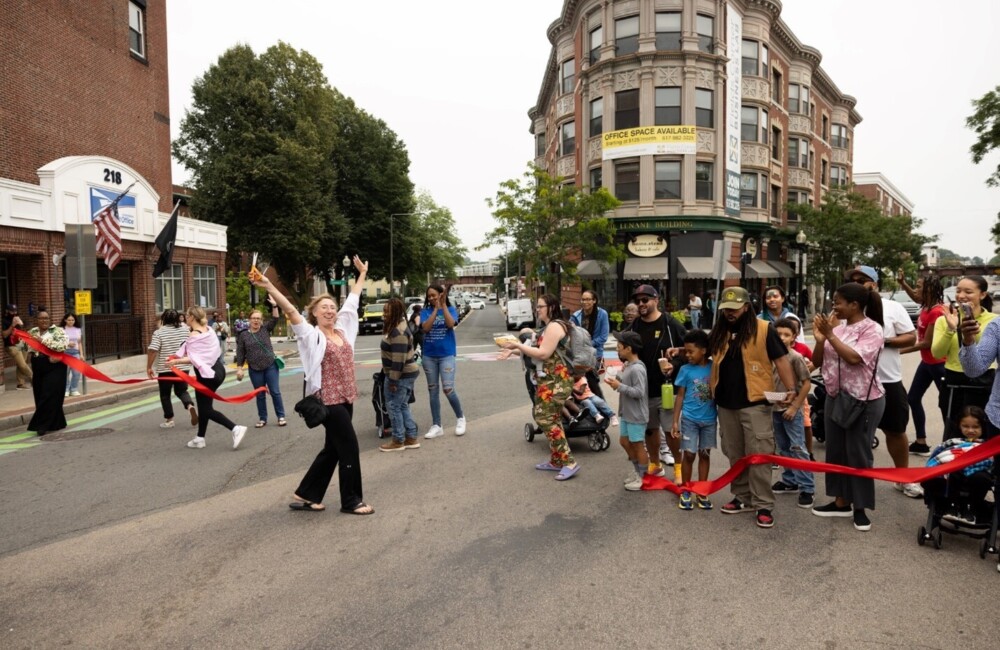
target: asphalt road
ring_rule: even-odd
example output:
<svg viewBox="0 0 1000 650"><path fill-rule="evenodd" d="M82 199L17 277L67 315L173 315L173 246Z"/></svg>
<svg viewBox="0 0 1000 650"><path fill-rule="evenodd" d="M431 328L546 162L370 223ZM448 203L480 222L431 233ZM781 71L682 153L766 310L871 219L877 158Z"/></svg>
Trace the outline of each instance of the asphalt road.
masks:
<svg viewBox="0 0 1000 650"><path fill-rule="evenodd" d="M459 325L458 389L470 424L466 437L453 436L454 418L444 402L445 436L403 453L378 453L370 395L379 336L358 338L360 397L353 416L361 444L366 500L377 508L372 518L338 514L335 481L325 514L291 512L285 504L321 444L321 432L307 430L292 414L288 428L251 429L239 451L231 451L227 432L212 424L206 450L187 450L188 427L162 431L156 397L76 415L71 429L93 434L0 455L0 647L435 648L665 647L670 648L996 648L1000 626L992 607L1000 582L995 560L980 561L977 541L946 535L942 551L916 545L917 529L925 520L925 507L879 482L872 532L858 533L848 520L822 520L795 506L793 496L779 496L775 529L757 529L751 516L680 510L669 493L625 493L621 482L628 468L621 448L591 453L584 438L570 440L583 468L574 480L561 484L531 466L547 456L543 438L527 444L521 432L531 413L518 361L496 362L490 333L503 330L501 313L491 304ZM301 390L301 373L292 363L281 382L289 408ZM429 425L426 384L420 379L415 414L422 430ZM252 403L219 408L248 426L257 419ZM926 399L933 432L940 427L932 391ZM711 474L721 475L728 463L716 453ZM891 465L883 445L876 451L876 465ZM725 490L713 497L718 506L729 498ZM906 374L911 376L916 359L906 358Z"/></svg>

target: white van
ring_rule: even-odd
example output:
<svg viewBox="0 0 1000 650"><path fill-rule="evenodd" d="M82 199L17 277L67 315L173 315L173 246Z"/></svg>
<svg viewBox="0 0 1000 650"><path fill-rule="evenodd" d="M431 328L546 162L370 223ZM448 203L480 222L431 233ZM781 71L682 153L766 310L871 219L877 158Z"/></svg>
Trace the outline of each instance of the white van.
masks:
<svg viewBox="0 0 1000 650"><path fill-rule="evenodd" d="M533 305L531 299L512 299L507 302L506 317L506 326L508 330L518 330L527 327L535 327L535 322Z"/></svg>

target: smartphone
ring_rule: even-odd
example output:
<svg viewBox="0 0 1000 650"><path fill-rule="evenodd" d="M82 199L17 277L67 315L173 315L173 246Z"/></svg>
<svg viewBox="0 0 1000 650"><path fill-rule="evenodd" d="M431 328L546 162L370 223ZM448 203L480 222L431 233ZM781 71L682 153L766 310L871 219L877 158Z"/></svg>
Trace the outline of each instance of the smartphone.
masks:
<svg viewBox="0 0 1000 650"><path fill-rule="evenodd" d="M962 319L973 319L973 314L972 307L967 303L960 303L959 308L960 314Z"/></svg>

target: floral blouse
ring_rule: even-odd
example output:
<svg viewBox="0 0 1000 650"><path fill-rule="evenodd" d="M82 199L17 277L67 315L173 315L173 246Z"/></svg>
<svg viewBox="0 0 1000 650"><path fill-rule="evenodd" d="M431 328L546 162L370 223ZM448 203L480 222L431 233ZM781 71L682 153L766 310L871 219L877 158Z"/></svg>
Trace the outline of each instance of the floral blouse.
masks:
<svg viewBox="0 0 1000 650"><path fill-rule="evenodd" d="M52 325L40 336L40 341L43 345L51 350L58 352L64 352L68 345L68 339L64 329L58 326ZM33 337L38 337L40 333L39 327L34 327L29 330L29 334Z"/></svg>
<svg viewBox="0 0 1000 650"><path fill-rule="evenodd" d="M853 365L842 360L828 340L824 344L822 375L828 395L835 396L843 389L848 395L867 402L884 396L883 386L877 378L873 382L872 377L877 368L877 358L883 346L883 329L879 324L867 317L854 324L842 323L833 329L833 334L856 352L863 358L861 363Z"/></svg>

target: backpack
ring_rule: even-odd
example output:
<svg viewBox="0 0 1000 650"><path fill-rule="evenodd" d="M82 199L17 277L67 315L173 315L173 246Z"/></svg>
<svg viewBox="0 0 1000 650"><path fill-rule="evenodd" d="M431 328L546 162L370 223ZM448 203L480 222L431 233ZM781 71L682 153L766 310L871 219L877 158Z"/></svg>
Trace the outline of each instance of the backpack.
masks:
<svg viewBox="0 0 1000 650"><path fill-rule="evenodd" d="M593 347L590 333L584 328L571 322L566 323L569 337L569 345L565 347L557 346L557 350L563 362L572 369L573 376L581 376L596 367L596 353Z"/></svg>

